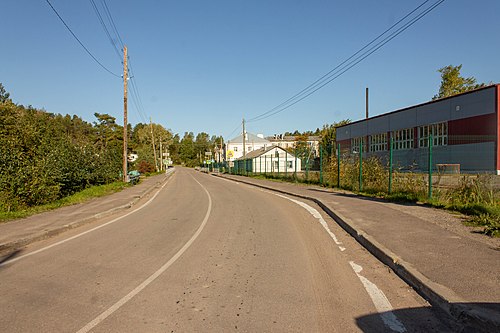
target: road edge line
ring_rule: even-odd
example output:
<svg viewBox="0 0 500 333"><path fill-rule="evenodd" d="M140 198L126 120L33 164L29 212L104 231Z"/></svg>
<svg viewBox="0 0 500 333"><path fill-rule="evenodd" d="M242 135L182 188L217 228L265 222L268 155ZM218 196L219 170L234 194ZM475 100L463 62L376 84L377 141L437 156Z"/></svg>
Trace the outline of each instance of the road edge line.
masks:
<svg viewBox="0 0 500 333"><path fill-rule="evenodd" d="M474 329L479 329L484 332L490 332L492 328L496 329L500 331L500 315L496 312L485 309L480 309L465 304L466 302L450 289L431 280L424 275L411 264L398 257L390 250L377 241L371 236L366 233L351 220L334 211L320 200L313 197L293 193L240 179L237 180L223 175L211 174L213 176L222 178L292 196L315 202L326 213L335 221L360 244L379 260L393 271L404 281L408 284L419 294L431 304L437 306L452 318L456 320L462 325L468 329L472 323Z"/></svg>

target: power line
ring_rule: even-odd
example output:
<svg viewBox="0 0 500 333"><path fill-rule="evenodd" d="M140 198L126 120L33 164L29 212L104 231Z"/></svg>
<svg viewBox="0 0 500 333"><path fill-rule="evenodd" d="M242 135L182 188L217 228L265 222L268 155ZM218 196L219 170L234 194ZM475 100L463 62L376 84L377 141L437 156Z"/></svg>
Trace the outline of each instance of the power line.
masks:
<svg viewBox="0 0 500 333"><path fill-rule="evenodd" d="M104 23L104 20L94 0L89 0L91 3L108 38L119 58L122 60L119 52L116 45L117 41L123 50L124 45L123 41L114 21L111 13L107 4L105 0L101 0L102 7L108 24ZM130 94L133 103L137 112L143 123L147 123L147 119L137 85L135 78L135 73L134 73L130 59L130 57L127 57L128 63L128 69L130 73ZM113 33L116 38L115 39L111 36ZM112 28L108 29L108 25Z"/></svg>
<svg viewBox="0 0 500 333"><path fill-rule="evenodd" d="M289 102L299 97L310 89L315 87L319 83L326 77L343 65L364 50L373 43L395 27L413 13L424 5L431 0L427 0L421 4L390 27L356 52L346 59L341 63L331 70L309 85L282 103L278 105L272 109L259 116L249 119L249 121L254 121L255 119L272 112L287 104Z"/></svg>
<svg viewBox="0 0 500 333"><path fill-rule="evenodd" d="M123 49L124 44L119 33L117 29L110 11L107 5L106 0L102 0L102 2L104 6L106 15L116 35L117 36L120 43L121 48Z"/></svg>
<svg viewBox="0 0 500 333"><path fill-rule="evenodd" d="M116 46L116 45L102 17L96 4L94 0L89 0L93 7L95 12L106 35L109 40L115 51L115 52L120 60L121 62L122 58L120 52Z"/></svg>
<svg viewBox="0 0 500 333"><path fill-rule="evenodd" d="M397 36L403 32L430 12L446 0L440 0L433 4L401 27L360 55L356 57L359 53L371 45L382 36L392 29L428 2L430 0L427 0L416 8L362 48L333 69L289 99L270 110L248 120L248 122L253 122L265 119L283 111L303 100L336 79L363 60L375 52ZM355 60L349 61L355 57Z"/></svg>
<svg viewBox="0 0 500 333"><path fill-rule="evenodd" d="M92 58L94 61L106 71L112 75L116 77L120 78L121 76L114 73L104 66L88 49L80 40L75 34L69 27L57 11L50 2L51 1L47 0L46 1L51 8L64 25L72 35L78 42L83 48Z"/></svg>
<svg viewBox="0 0 500 333"><path fill-rule="evenodd" d="M243 122L239 122L237 126L226 136L228 139L229 141L230 136L237 130L241 127L242 123Z"/></svg>

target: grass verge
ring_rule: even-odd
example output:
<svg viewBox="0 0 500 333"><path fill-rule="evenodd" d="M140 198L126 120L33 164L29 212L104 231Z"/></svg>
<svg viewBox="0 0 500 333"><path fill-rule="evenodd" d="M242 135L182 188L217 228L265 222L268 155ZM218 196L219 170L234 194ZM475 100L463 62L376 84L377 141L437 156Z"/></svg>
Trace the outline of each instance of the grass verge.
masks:
<svg viewBox="0 0 500 333"><path fill-rule="evenodd" d="M58 200L48 204L43 205L10 212L0 211L0 223L15 219L22 218L62 207L85 202L92 199L108 195L122 190L130 185L123 182L115 182L110 184L95 186L91 187L67 197Z"/></svg>

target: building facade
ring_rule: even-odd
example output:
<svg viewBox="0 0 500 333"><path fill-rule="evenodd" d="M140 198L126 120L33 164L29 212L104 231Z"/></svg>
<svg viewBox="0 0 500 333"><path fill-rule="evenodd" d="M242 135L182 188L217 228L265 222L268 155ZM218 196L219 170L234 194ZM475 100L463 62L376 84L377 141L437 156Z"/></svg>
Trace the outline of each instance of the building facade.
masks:
<svg viewBox="0 0 500 333"><path fill-rule="evenodd" d="M499 139L500 121L500 85L496 84L461 94L417 105L337 127L336 141L341 146L341 151L353 154L359 153L360 149L368 156L372 155L386 157L392 141L393 162L403 169L428 170L430 145L432 146L432 169L448 165L458 166L461 172L474 172L500 174L500 143Z"/></svg>
<svg viewBox="0 0 500 333"><path fill-rule="evenodd" d="M286 149L295 149L299 137L297 136L273 135L275 136L265 138L268 140L274 145ZM319 148L321 137L319 136L308 136L306 140L307 147L311 150L311 158L319 157Z"/></svg>
<svg viewBox="0 0 500 333"><path fill-rule="evenodd" d="M271 142L265 139L263 135L255 135L251 133L245 132L245 153L247 154L253 151L272 146ZM240 135L228 141L226 145L226 160L231 162L243 156L243 137L244 136Z"/></svg>
<svg viewBox="0 0 500 333"><path fill-rule="evenodd" d="M290 174L301 171L301 162L300 158L295 158L295 156L279 146L271 146L271 147L254 150L239 159L235 160L234 167L241 172L266 173L277 173Z"/></svg>

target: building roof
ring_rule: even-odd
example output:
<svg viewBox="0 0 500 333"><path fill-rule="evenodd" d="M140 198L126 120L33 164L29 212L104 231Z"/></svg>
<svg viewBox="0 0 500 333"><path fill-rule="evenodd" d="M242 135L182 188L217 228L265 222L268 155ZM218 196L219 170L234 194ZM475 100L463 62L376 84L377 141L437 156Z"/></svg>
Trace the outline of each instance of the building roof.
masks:
<svg viewBox="0 0 500 333"><path fill-rule="evenodd" d="M445 100L451 99L460 96L474 93L478 91L493 88L500 86L500 84L493 84L473 90L451 96L445 97L419 104L411 106L401 109L370 117L366 119L362 119L343 125L336 127L337 129L359 123L365 122L375 118L384 117L388 115L404 111L415 108L421 107L425 105L441 102Z"/></svg>
<svg viewBox="0 0 500 333"><path fill-rule="evenodd" d="M287 153L292 156L294 156L294 155L282 148L278 146L274 146L275 145L265 148L254 150L250 152L243 157L238 158L237 160L241 160L252 159L260 156L274 149L279 149L286 152Z"/></svg>
<svg viewBox="0 0 500 333"><path fill-rule="evenodd" d="M270 143L270 141L253 134L248 132L246 132L246 143ZM228 143L243 143L243 139L241 134L236 137L228 141Z"/></svg>
<svg viewBox="0 0 500 333"><path fill-rule="evenodd" d="M281 137L266 137L266 139L272 142L279 142L296 141L299 136L283 136ZM307 141L317 141L321 140L321 136L307 136Z"/></svg>

